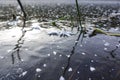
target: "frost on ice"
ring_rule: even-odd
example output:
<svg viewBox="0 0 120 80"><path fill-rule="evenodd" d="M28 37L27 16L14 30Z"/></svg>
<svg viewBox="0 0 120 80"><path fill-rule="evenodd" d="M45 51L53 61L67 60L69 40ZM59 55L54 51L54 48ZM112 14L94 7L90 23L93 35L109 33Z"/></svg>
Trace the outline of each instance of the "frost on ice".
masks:
<svg viewBox="0 0 120 80"><path fill-rule="evenodd" d="M59 80L65 80L65 79L62 75Z"/></svg>
<svg viewBox="0 0 120 80"><path fill-rule="evenodd" d="M95 57L97 57L97 54L94 54Z"/></svg>
<svg viewBox="0 0 120 80"><path fill-rule="evenodd" d="M88 80L92 80L90 77Z"/></svg>
<svg viewBox="0 0 120 80"><path fill-rule="evenodd" d="M96 70L94 67L90 66L90 71L92 71L92 72Z"/></svg>

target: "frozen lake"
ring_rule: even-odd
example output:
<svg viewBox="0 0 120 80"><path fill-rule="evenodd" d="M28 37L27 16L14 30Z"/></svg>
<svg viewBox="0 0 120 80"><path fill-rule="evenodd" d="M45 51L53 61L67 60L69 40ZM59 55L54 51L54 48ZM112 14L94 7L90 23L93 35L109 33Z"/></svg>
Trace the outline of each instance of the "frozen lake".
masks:
<svg viewBox="0 0 120 80"><path fill-rule="evenodd" d="M25 38L25 42L22 48L21 47L20 55L23 61L19 61L16 56L15 59L15 64L12 64L11 51L15 44L19 34L19 28L13 28L13 29L2 31L0 31L0 39L1 37L0 44L0 80L62 80L61 76L64 76L65 80L114 80L119 80L120 78L119 74L120 66L119 60L120 58L120 48L119 48L112 54L116 54L115 58L114 58L110 55L110 51L114 50L116 47L116 45L120 45L119 40L120 42L120 37L112 37L104 35L98 35L94 37L90 38L85 38L81 45L79 42L75 50L75 53L70 57L71 52L77 36L73 36L66 38L62 38L55 36L49 36L44 33L44 31L34 30L27 33ZM11 33L15 31L13 30L17 31L17 34L13 33Z"/></svg>

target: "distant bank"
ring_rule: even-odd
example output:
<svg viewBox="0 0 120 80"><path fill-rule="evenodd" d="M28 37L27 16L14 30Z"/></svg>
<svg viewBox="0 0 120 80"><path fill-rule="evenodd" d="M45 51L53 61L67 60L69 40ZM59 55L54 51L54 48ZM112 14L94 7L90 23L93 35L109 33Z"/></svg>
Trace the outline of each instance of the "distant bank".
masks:
<svg viewBox="0 0 120 80"><path fill-rule="evenodd" d="M48 4L75 4L75 0L22 0L20 1L24 4L34 5L38 5L41 4L39 5ZM85 1L78 0L80 4L86 4L90 3L93 4L91 3L98 4L120 4L120 1L113 1L115 0L111 1L96 1L98 0L94 1L91 0ZM17 5L17 1L15 0L0 0L0 5L9 5L7 4L13 5Z"/></svg>

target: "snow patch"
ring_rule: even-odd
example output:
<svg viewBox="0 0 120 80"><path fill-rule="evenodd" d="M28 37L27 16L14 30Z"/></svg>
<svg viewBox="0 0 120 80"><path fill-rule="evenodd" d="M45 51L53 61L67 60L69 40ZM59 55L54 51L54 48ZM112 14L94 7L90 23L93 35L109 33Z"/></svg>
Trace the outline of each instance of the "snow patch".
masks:
<svg viewBox="0 0 120 80"><path fill-rule="evenodd" d="M44 64L43 63L43 67L46 67L48 65Z"/></svg>
<svg viewBox="0 0 120 80"><path fill-rule="evenodd" d="M105 46L109 46L111 44L107 42L103 45Z"/></svg>
<svg viewBox="0 0 120 80"><path fill-rule="evenodd" d="M65 80L65 79L62 75L59 80Z"/></svg>
<svg viewBox="0 0 120 80"><path fill-rule="evenodd" d="M90 77L88 80L92 80Z"/></svg>
<svg viewBox="0 0 120 80"><path fill-rule="evenodd" d="M105 48L104 48L105 51L109 49Z"/></svg>
<svg viewBox="0 0 120 80"><path fill-rule="evenodd" d="M42 70L40 68L36 68L36 72L41 72Z"/></svg>
<svg viewBox="0 0 120 80"><path fill-rule="evenodd" d="M56 55L58 53L55 51L53 51L53 54Z"/></svg>
<svg viewBox="0 0 120 80"><path fill-rule="evenodd" d="M81 72L77 71L78 74Z"/></svg>
<svg viewBox="0 0 120 80"><path fill-rule="evenodd" d="M8 52L8 53L12 51L11 49L6 51Z"/></svg>
<svg viewBox="0 0 120 80"><path fill-rule="evenodd" d="M94 61L95 60L91 60L92 64Z"/></svg>
<svg viewBox="0 0 120 80"><path fill-rule="evenodd" d="M18 76L20 77L25 76L27 73L27 71L24 71L23 73Z"/></svg>
<svg viewBox="0 0 120 80"><path fill-rule="evenodd" d="M6 58L4 56L0 56L1 60L2 59Z"/></svg>
<svg viewBox="0 0 120 80"><path fill-rule="evenodd" d="M85 55L87 54L83 52L80 54Z"/></svg>
<svg viewBox="0 0 120 80"><path fill-rule="evenodd" d="M72 68L69 68L68 71L71 72L72 70Z"/></svg>
<svg viewBox="0 0 120 80"><path fill-rule="evenodd" d="M46 54L49 56L50 56L50 54Z"/></svg>
<svg viewBox="0 0 120 80"><path fill-rule="evenodd" d="M96 70L95 67L90 66L90 71L92 71L92 72Z"/></svg>
<svg viewBox="0 0 120 80"><path fill-rule="evenodd" d="M69 55L65 55L69 58L71 56Z"/></svg>

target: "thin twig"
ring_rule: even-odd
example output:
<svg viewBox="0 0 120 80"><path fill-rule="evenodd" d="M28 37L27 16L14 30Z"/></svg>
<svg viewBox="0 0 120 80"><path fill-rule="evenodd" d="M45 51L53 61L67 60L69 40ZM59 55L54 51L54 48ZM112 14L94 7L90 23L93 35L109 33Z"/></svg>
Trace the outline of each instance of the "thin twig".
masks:
<svg viewBox="0 0 120 80"><path fill-rule="evenodd" d="M26 20L27 14L26 14L22 4L20 0L17 0L18 4L19 4L21 9L23 13L23 24L22 31L26 25L24 24L26 24Z"/></svg>
<svg viewBox="0 0 120 80"><path fill-rule="evenodd" d="M81 28L79 32L79 34L72 49L70 56L68 59L67 65L66 66L63 72L63 77L65 77L65 75L70 65L71 57L72 59L73 54L75 54L75 50L80 39L81 39L81 43L82 41L84 36L84 32L85 32L82 26L80 13L79 10L78 1L76 0L76 6L79 19L79 23ZM79 29L79 26L78 27Z"/></svg>
<svg viewBox="0 0 120 80"><path fill-rule="evenodd" d="M22 30L22 34L19 39L18 39L16 44L14 48L11 50L13 51L11 55L12 59L12 60L13 65L15 61L15 57L14 54L16 53L17 54L17 58L21 61L20 52L20 50L23 44L24 44L24 40L23 39L27 31L25 30L24 30L26 23L26 14L24 9L20 0L17 0L18 4L19 4L21 9L23 13L23 23Z"/></svg>

